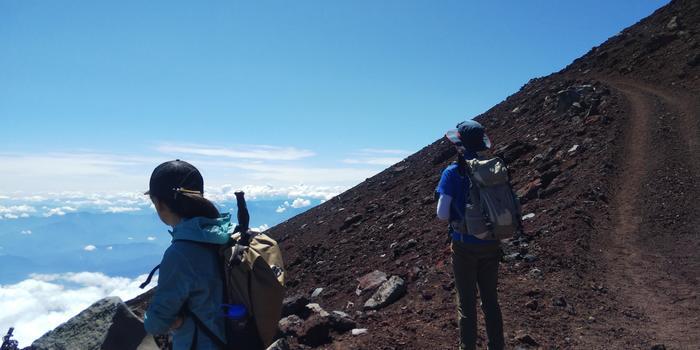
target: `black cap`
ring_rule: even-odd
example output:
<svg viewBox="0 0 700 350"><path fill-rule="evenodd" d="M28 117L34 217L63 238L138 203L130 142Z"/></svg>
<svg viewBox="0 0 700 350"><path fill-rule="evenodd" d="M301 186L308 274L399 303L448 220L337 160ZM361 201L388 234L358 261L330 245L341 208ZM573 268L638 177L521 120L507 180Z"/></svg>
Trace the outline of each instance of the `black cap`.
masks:
<svg viewBox="0 0 700 350"><path fill-rule="evenodd" d="M184 161L177 159L176 160L165 162L156 167L151 176L149 184L149 190L143 194L159 197L175 196L180 191L198 192L203 195L203 178L200 172L192 165Z"/></svg>

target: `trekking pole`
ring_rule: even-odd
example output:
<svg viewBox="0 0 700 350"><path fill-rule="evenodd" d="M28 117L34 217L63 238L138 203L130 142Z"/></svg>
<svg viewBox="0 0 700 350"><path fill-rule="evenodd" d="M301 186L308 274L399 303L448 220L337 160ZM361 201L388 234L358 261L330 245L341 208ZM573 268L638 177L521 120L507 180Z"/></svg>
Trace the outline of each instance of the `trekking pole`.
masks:
<svg viewBox="0 0 700 350"><path fill-rule="evenodd" d="M247 239L248 234L250 218L249 213L245 199L243 191L234 192L235 194L237 205L237 216L238 224L233 232L241 232L242 238Z"/></svg>
<svg viewBox="0 0 700 350"><path fill-rule="evenodd" d="M7 333L3 338L2 347L1 345L0 350L17 350L18 348L18 341L14 340L10 340L13 336L14 327L10 327Z"/></svg>
<svg viewBox="0 0 700 350"><path fill-rule="evenodd" d="M243 191L234 192L237 203L237 213L238 225L234 228L234 233L240 232L241 236L235 245L234 250L229 262L230 265L236 265L241 262L243 253L250 243L251 237L249 230L250 217Z"/></svg>

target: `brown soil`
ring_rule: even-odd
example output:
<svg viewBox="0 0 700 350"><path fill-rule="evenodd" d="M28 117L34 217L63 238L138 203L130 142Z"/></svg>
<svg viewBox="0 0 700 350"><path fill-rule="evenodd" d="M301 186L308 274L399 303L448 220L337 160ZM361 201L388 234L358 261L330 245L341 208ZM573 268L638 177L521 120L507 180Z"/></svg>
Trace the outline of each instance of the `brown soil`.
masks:
<svg viewBox="0 0 700 350"><path fill-rule="evenodd" d="M518 257L501 263L499 291L508 348L646 349L660 343L671 349L695 349L700 343L700 301L697 293L700 282L700 153L700 2L694 0L674 1L549 77L533 79L520 90L479 117L495 144L494 152L508 161L515 188L524 196L524 212L536 215L525 223L525 239L503 243L505 254ZM410 157L331 200L268 230L284 250L288 279L288 295L309 294L317 287L325 288L315 301L328 310L343 310L370 332L364 335L334 334L332 342L316 348L331 349L449 349L457 346L457 328L447 227L435 218L433 192L442 171L455 157L447 140L440 139ZM395 303L374 313L361 311L366 297L354 294L358 278L376 269L406 279L408 293ZM561 91L581 91L578 104L565 103ZM521 334L528 334L539 345L523 344ZM481 348L485 346L483 320L479 320ZM290 339L294 348L308 348L294 339Z"/></svg>

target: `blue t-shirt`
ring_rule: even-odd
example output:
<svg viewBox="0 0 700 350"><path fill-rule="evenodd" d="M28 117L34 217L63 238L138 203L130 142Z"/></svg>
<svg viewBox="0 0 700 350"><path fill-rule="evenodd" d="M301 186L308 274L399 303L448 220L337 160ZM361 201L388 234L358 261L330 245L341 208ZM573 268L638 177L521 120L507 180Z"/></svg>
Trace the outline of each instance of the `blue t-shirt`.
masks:
<svg viewBox="0 0 700 350"><path fill-rule="evenodd" d="M465 206L469 197L469 191L470 181L467 175L461 176L459 172L458 164L451 164L443 170L439 184L436 189L436 193L450 196L452 200L450 207L450 220L460 219L464 217L465 213ZM494 242L491 240L481 240L472 235L464 235L464 243L483 244L489 244ZM465 159L472 159L476 158L476 154L466 154ZM450 224L450 232L457 232L453 230ZM458 233L464 234L463 231Z"/></svg>

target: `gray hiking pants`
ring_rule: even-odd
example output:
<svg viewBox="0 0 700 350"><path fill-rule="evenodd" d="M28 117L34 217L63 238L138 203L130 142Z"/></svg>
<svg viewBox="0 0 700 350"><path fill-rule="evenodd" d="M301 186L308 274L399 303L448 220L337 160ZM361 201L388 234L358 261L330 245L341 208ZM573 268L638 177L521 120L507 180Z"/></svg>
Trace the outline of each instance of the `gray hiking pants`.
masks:
<svg viewBox="0 0 700 350"><path fill-rule="evenodd" d="M452 241L452 260L457 294L460 338L460 349L475 349L477 336L476 291L477 285L480 293L481 307L484 313L488 340L488 349L499 350L504 348L502 317L497 298L498 267L501 256L501 250L498 244L479 245Z"/></svg>

